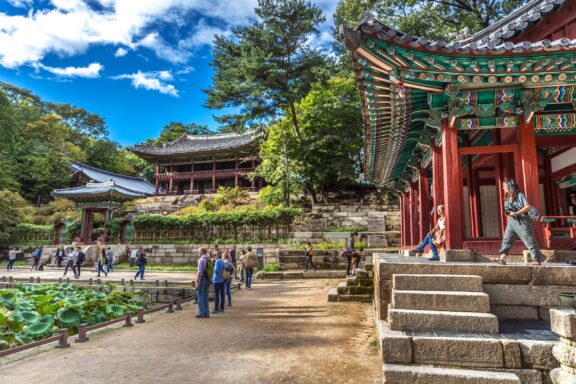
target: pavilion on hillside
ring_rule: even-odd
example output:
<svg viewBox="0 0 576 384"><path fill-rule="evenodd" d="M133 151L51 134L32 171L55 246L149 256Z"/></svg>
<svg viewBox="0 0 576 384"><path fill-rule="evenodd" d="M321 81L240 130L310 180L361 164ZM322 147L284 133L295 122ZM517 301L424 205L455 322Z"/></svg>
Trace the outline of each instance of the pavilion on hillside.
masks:
<svg viewBox="0 0 576 384"><path fill-rule="evenodd" d="M70 167L73 173L72 178L73 187L64 189L57 189L52 192L53 196L66 198L75 202L77 207L82 209L82 217L80 237L81 242L89 244L92 240L92 231L94 214L100 213L104 215L105 224L109 223L112 218L113 212L121 208L124 202L153 195L155 187L143 178L126 176L102 170L88 165L72 161Z"/></svg>
<svg viewBox="0 0 576 384"><path fill-rule="evenodd" d="M487 28L470 36L459 36L452 42L432 41L395 30L366 13L356 29L340 27L340 33L345 45L352 53L358 85L361 92L365 132L365 170L367 178L379 186L395 190L401 196L403 249L413 248L428 232L434 220L430 213L432 207L444 203L447 220L446 249L471 249L478 253L491 254L498 251L505 226L501 181L513 176L529 200L543 215L544 225L537 225L537 237L542 246L555 249L573 249L576 245L574 216L568 216L568 195L574 191L576 176L576 0L533 0ZM518 253L523 248L518 241L512 251Z"/></svg>
<svg viewBox="0 0 576 384"><path fill-rule="evenodd" d="M205 194L215 193L219 186L234 187L256 191L262 188L263 182L260 178L249 179L248 175L256 170L259 160L257 151L264 134L256 129L242 133L215 134L209 135L195 135L185 134L173 141L162 145L137 145L128 149L134 154L155 165L155 195L172 195Z"/></svg>

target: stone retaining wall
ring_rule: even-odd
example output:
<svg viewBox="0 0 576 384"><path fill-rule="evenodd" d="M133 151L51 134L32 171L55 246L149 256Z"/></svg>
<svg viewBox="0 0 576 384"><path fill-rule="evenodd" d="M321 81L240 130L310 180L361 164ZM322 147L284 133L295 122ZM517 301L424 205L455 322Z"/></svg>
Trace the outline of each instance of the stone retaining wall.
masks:
<svg viewBox="0 0 576 384"><path fill-rule="evenodd" d="M371 232L394 231L400 231L400 218L399 207L395 205L388 205L373 207L357 204L359 205L320 205L314 206L311 210L302 216L295 219L294 224L295 230L303 232L317 230L318 228L335 227L362 227Z"/></svg>

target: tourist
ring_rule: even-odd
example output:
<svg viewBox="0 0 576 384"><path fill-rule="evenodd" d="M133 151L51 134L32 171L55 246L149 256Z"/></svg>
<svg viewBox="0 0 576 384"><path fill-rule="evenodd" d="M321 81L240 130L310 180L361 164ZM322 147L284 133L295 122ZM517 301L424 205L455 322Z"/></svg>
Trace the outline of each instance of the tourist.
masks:
<svg viewBox="0 0 576 384"><path fill-rule="evenodd" d="M43 247L39 246L32 252L33 260L33 264L31 270L38 270L38 268L42 253L42 248Z"/></svg>
<svg viewBox="0 0 576 384"><path fill-rule="evenodd" d="M67 251L66 260L66 264L65 269L63 275L63 277L65 277L69 268L73 269L74 275L75 277L76 275L76 268L75 266L77 258L78 253L77 252L74 248L69 248Z"/></svg>
<svg viewBox="0 0 576 384"><path fill-rule="evenodd" d="M197 292L198 313L195 318L209 318L209 288L211 280L210 270L214 271L206 248L199 248L198 270L196 284Z"/></svg>
<svg viewBox="0 0 576 384"><path fill-rule="evenodd" d="M131 251L129 259L130 267L130 268L134 267L136 265L136 261L138 253L138 249L136 248L135 248Z"/></svg>
<svg viewBox="0 0 576 384"><path fill-rule="evenodd" d="M223 255L224 268L225 272L225 280L224 284L226 297L227 295L228 302L227 306L231 306L231 283L235 275L235 265L232 261L229 252L226 250Z"/></svg>
<svg viewBox="0 0 576 384"><path fill-rule="evenodd" d="M237 264L236 245L234 245L230 251L229 253L230 255L230 259L232 263L234 265L235 275L234 273L234 278L238 278L237 275L237 267L236 269Z"/></svg>
<svg viewBox="0 0 576 384"><path fill-rule="evenodd" d="M241 254L238 261L238 268L240 271L240 282L244 282L245 270L243 259L245 258L246 252L243 248L241 251Z"/></svg>
<svg viewBox="0 0 576 384"><path fill-rule="evenodd" d="M251 247L247 247L248 251L243 257L243 263L246 273L246 288L251 289L252 280L254 268L258 266L258 261L256 255L252 252Z"/></svg>
<svg viewBox="0 0 576 384"><path fill-rule="evenodd" d="M215 304L213 314L217 314L219 312L224 312L225 296L225 279L223 275L225 268L223 260L221 260L219 252L214 252L214 260L215 258L213 278L214 290Z"/></svg>
<svg viewBox="0 0 576 384"><path fill-rule="evenodd" d="M109 273L113 270L113 266L114 254L110 247L108 247L106 253L106 257L107 265L106 263L107 268L107 272Z"/></svg>
<svg viewBox="0 0 576 384"><path fill-rule="evenodd" d="M105 248L102 248L97 263L97 277L100 277L100 272L104 273L107 278L107 273L104 268L104 267L107 263L106 255L106 251Z"/></svg>
<svg viewBox="0 0 576 384"><path fill-rule="evenodd" d="M17 253L19 252L19 248L17 247L11 247L8 253L8 260L7 267L7 271L11 271L15 262L17 257Z"/></svg>
<svg viewBox="0 0 576 384"><path fill-rule="evenodd" d="M524 244L529 249L531 256L531 265L540 265L540 253L538 245L534 235L534 227L531 219L527 214L531 207L524 194L519 191L519 187L514 179L508 179L503 182L503 188L505 196L504 203L505 213L508 218L506 227L503 239L499 258L494 257L489 260L504 265L506 264L506 258L512 246L518 237Z"/></svg>
<svg viewBox="0 0 576 384"><path fill-rule="evenodd" d="M355 247L356 238L358 237L358 233L356 232L352 232L354 233L350 233L350 235L347 240L346 243L345 247L341 250L341 256L347 257L346 258L347 264L346 277L351 276L352 258L356 252Z"/></svg>
<svg viewBox="0 0 576 384"><path fill-rule="evenodd" d="M136 265L139 269L135 276L135 280L137 280L139 275L140 276L140 280L145 280L144 277L145 267L147 263L147 259L146 255L142 246L140 246L137 256L136 261Z"/></svg>
<svg viewBox="0 0 576 384"><path fill-rule="evenodd" d="M438 219L433 229L428 233L419 246L410 252L417 253L423 253L427 245L430 247L432 253L432 257L427 260L436 261L440 260L437 249L443 247L445 240L445 210L443 205L438 205L437 209Z"/></svg>
<svg viewBox="0 0 576 384"><path fill-rule="evenodd" d="M58 269L59 268L62 266L62 262L65 256L66 256L65 254L64 247L62 246L58 248L55 254L57 265Z"/></svg>
<svg viewBox="0 0 576 384"><path fill-rule="evenodd" d="M307 241L305 254L306 256L306 260L304 272L308 272L308 266L310 265L314 268L314 272L316 272L317 268L313 261L312 256L313 258L313 247L310 241Z"/></svg>
<svg viewBox="0 0 576 384"><path fill-rule="evenodd" d="M576 194L572 194L570 198L570 201L568 207L568 215L571 216L576 216Z"/></svg>
<svg viewBox="0 0 576 384"><path fill-rule="evenodd" d="M221 258L221 254L222 255L219 248L219 245L216 244L214 247L212 255L214 257L218 256L218 258Z"/></svg>
<svg viewBox="0 0 576 384"><path fill-rule="evenodd" d="M78 246L76 250L76 256L75 263L73 267L73 271L75 275L75 278L80 278L82 265L85 260L85 254L82 250L80 246Z"/></svg>

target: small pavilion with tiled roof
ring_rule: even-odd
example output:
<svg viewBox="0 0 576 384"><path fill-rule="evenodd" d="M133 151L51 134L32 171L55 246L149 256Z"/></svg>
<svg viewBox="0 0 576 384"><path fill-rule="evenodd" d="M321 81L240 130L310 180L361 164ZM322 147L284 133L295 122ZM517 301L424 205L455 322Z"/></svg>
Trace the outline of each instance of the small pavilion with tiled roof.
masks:
<svg viewBox="0 0 576 384"><path fill-rule="evenodd" d="M73 173L72 178L74 187L63 189L57 189L52 192L53 196L66 198L75 202L77 207L82 209L82 218L80 238L83 243L87 243L91 241L90 234L93 223L93 217L95 213L104 213L105 223L110 222L114 210L121 208L124 202L153 195L155 190L153 185L143 178L125 176L99 169L88 165L73 161L69 166Z"/></svg>
<svg viewBox="0 0 576 384"><path fill-rule="evenodd" d="M263 137L263 132L256 130L251 130L243 133L237 133L202 135L196 135L184 134L174 141L161 145L137 145L128 149L133 153L156 166L155 183L155 194L177 195L214 193L219 186L238 187L255 191L262 187L262 180L256 178L248 179L247 175L255 170L258 160L258 146Z"/></svg>
<svg viewBox="0 0 576 384"><path fill-rule="evenodd" d="M394 190L400 195L402 211L402 242L404 250L412 248L428 233L435 218L430 215L431 206L445 205L447 230L446 249L471 249L479 253L489 254L497 252L505 226L502 181L513 176L531 203L543 213L545 224L537 226L537 236L542 246L558 249L573 249L576 244L574 217L568 217L568 195L576 179L576 0L533 0L489 27L470 36L459 36L452 43L413 36L385 25L366 12L357 28L340 27L341 38L353 57L357 81L362 98L365 133L365 176L378 186ZM519 252L521 244L512 249Z"/></svg>

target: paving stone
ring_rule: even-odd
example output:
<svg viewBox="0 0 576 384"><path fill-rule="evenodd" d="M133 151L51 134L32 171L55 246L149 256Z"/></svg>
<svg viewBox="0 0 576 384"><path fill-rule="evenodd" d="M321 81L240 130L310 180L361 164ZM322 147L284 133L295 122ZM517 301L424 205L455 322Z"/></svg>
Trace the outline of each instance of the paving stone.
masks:
<svg viewBox="0 0 576 384"><path fill-rule="evenodd" d="M437 291L458 291L479 292L483 292L482 279L480 276L463 275L438 275L416 274L395 274L393 277L393 285L394 289L401 290Z"/></svg>
<svg viewBox="0 0 576 384"><path fill-rule="evenodd" d="M409 365L383 364L383 382L389 384L457 384L522 384L517 375L507 372L499 372L459 369Z"/></svg>
<svg viewBox="0 0 576 384"><path fill-rule="evenodd" d="M338 301L345 302L349 302L353 301L367 303L371 303L372 299L371 295L339 295L338 300Z"/></svg>
<svg viewBox="0 0 576 384"><path fill-rule="evenodd" d="M498 368L504 368L504 357L502 345L498 339L439 337L412 337L413 355L413 360L415 364L426 364L471 367Z"/></svg>
<svg viewBox="0 0 576 384"><path fill-rule="evenodd" d="M392 303L394 308L401 309L429 310L436 311L473 312L481 312L486 313L490 312L490 304L488 295L482 292L436 291L398 290L395 289L392 294Z"/></svg>
<svg viewBox="0 0 576 384"><path fill-rule="evenodd" d="M331 302L337 302L338 300L338 293L336 288L331 288L328 293L328 301Z"/></svg>
<svg viewBox="0 0 576 384"><path fill-rule="evenodd" d="M490 300L493 305L510 305L521 306L544 307L555 307L557 304L557 295L563 292L569 292L574 290L574 287L564 286L544 286L522 285L486 284L484 284L484 291L490 296Z"/></svg>
<svg viewBox="0 0 576 384"><path fill-rule="evenodd" d="M282 272L264 272L263 277L264 280L281 280L283 277L284 273Z"/></svg>
<svg viewBox="0 0 576 384"><path fill-rule="evenodd" d="M504 320L514 319L515 320L539 320L539 316L538 307L518 306L493 305L492 308L492 313L496 315L499 319Z"/></svg>
<svg viewBox="0 0 576 384"><path fill-rule="evenodd" d="M303 272L302 274L304 279L323 278L330 278L330 273L327 271L321 271L315 272L311 271L313 272Z"/></svg>
<svg viewBox="0 0 576 384"><path fill-rule="evenodd" d="M392 309L388 311L388 318L391 330L406 331L445 332L486 333L498 333L499 326L497 317L492 314L486 313L464 312L446 312L419 310L397 309Z"/></svg>
<svg viewBox="0 0 576 384"><path fill-rule="evenodd" d="M523 366L527 368L550 370L559 366L559 364L554 357L552 353L552 349L555 344L554 342L547 342L531 340L520 340L519 344L522 356Z"/></svg>

